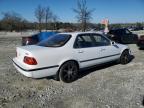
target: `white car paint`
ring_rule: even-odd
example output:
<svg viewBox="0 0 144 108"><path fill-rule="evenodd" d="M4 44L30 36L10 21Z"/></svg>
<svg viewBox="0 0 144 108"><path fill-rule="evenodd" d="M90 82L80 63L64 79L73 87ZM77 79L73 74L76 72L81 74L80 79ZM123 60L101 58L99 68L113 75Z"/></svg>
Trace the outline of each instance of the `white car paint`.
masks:
<svg viewBox="0 0 144 108"><path fill-rule="evenodd" d="M57 72L62 64L67 61L71 60L75 60L79 64L79 68L83 68L99 64L115 60L119 59L122 53L125 49L129 49L128 46L115 43L114 45L104 46L95 47L83 48L74 48L74 44L76 39L78 35L83 34L95 34L92 32L78 32L74 33L59 33L62 34L66 34L71 35L71 38L70 39L64 46L60 47L46 47L35 45L21 46L16 48L17 53L17 57L14 57L13 59L13 63L15 67L19 72L28 77L37 78L39 78L49 76L56 75ZM34 57L36 60L38 64L36 65L30 65L26 64L23 62L24 56Z"/></svg>

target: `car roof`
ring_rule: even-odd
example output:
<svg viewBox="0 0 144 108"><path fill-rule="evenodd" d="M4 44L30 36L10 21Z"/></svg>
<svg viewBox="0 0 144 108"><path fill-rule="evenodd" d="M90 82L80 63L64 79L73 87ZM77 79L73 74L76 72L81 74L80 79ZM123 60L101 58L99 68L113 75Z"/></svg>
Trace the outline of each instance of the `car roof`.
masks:
<svg viewBox="0 0 144 108"><path fill-rule="evenodd" d="M118 28L116 29L112 29L109 31L113 31L122 30L126 30L128 28Z"/></svg>
<svg viewBox="0 0 144 108"><path fill-rule="evenodd" d="M101 32L87 31L89 32L68 32L58 33L61 34L65 34L75 36L82 34L89 34L93 33L98 34L104 34Z"/></svg>

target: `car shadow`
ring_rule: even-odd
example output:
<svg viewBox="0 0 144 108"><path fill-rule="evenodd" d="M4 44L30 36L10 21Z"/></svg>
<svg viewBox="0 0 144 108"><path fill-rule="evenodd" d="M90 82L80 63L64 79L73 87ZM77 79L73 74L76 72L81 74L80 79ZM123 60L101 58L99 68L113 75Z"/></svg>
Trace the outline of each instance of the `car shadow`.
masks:
<svg viewBox="0 0 144 108"><path fill-rule="evenodd" d="M80 79L86 76L87 76L87 75L102 69L106 69L106 68L119 64L116 62L108 62L110 63L100 64L102 65L97 65L92 67L86 68L80 70L79 73L78 79Z"/></svg>
<svg viewBox="0 0 144 108"><path fill-rule="evenodd" d="M136 57L133 55L130 56L130 61L128 62L132 62L132 60Z"/></svg>

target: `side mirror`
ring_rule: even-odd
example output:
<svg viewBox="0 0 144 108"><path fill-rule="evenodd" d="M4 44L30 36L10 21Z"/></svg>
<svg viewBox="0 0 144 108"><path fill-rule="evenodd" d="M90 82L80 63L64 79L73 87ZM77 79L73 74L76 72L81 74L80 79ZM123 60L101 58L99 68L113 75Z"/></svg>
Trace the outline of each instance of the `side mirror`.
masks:
<svg viewBox="0 0 144 108"><path fill-rule="evenodd" d="M111 43L111 45L115 45L116 44L113 40Z"/></svg>

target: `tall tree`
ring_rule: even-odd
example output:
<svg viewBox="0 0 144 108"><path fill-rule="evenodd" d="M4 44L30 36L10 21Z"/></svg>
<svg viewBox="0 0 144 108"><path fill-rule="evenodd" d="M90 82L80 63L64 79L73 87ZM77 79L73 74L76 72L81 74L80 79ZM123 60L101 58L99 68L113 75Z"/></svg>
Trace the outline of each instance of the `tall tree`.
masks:
<svg viewBox="0 0 144 108"><path fill-rule="evenodd" d="M38 26L40 33L42 29L42 24L45 18L45 8L44 8L40 5L39 4L35 11L35 16L37 19L39 24L39 28Z"/></svg>
<svg viewBox="0 0 144 108"><path fill-rule="evenodd" d="M57 15L52 15L53 28L53 29L57 30L58 28L58 19L59 19Z"/></svg>
<svg viewBox="0 0 144 108"><path fill-rule="evenodd" d="M80 22L81 27L82 31L85 31L87 27L88 22L89 22L92 17L91 18L92 14L92 12L95 10L89 10L87 6L86 0L78 0L77 5L77 9L73 9L73 11L77 14L76 17L78 21L79 22Z"/></svg>
<svg viewBox="0 0 144 108"><path fill-rule="evenodd" d="M2 13L3 17L1 22L2 24L2 28L8 31L12 31L15 30L20 31L21 29L21 24L24 20L24 18L21 18L23 17L19 14L14 12L6 12Z"/></svg>
<svg viewBox="0 0 144 108"><path fill-rule="evenodd" d="M45 10L45 26L46 26L45 28L47 31L48 27L48 23L52 18L52 12L48 6Z"/></svg>
<svg viewBox="0 0 144 108"><path fill-rule="evenodd" d="M137 21L136 25L137 29L143 29L143 24L142 23L138 23Z"/></svg>

